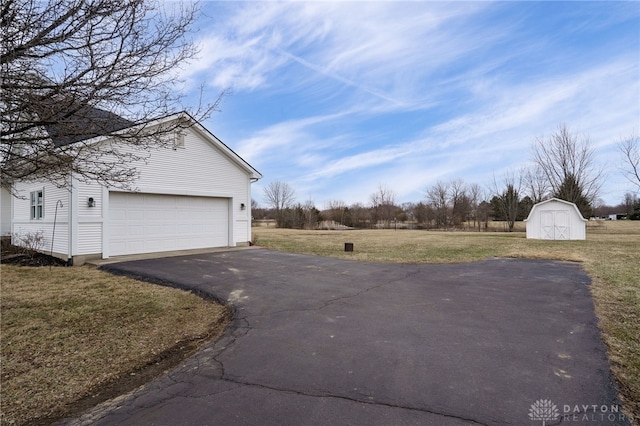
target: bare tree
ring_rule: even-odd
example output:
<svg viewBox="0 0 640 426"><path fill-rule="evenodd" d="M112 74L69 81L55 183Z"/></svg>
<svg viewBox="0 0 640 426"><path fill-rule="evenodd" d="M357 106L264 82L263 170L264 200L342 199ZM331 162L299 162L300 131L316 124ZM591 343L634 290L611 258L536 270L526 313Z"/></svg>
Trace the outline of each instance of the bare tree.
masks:
<svg viewBox="0 0 640 426"><path fill-rule="evenodd" d="M526 194L530 197L534 204L541 202L548 198L549 192L549 184L545 172L538 164L523 170L524 183L526 187Z"/></svg>
<svg viewBox="0 0 640 426"><path fill-rule="evenodd" d="M552 191L553 196L567 200L576 204L585 217L589 217L590 205L597 198L603 184L604 174L604 169L595 163L595 151L587 137L579 137L572 134L566 125L561 125L548 139L536 138L532 144L533 160L542 170Z"/></svg>
<svg viewBox="0 0 640 426"><path fill-rule="evenodd" d="M501 181L497 181L494 175L493 180L493 188L494 196L492 201L496 206L501 216L506 220L509 232L512 232L516 221L520 212L521 190L523 180L522 175L515 172L505 172Z"/></svg>
<svg viewBox="0 0 640 426"><path fill-rule="evenodd" d="M284 223L284 217L283 215L285 208L289 207L295 202L295 193L292 187L284 182L278 181L274 181L264 188L264 196L268 205L275 210L277 226L282 227Z"/></svg>
<svg viewBox="0 0 640 426"><path fill-rule="evenodd" d="M13 180L48 180L61 187L68 185L68 174L72 171L79 180L91 180L115 187L128 188L137 175L130 164L146 157L117 147L119 141L142 152L169 144L169 137L182 127L189 125L193 120L175 120L172 125L159 126L155 120L186 109L175 86L177 68L198 53L186 36L199 10L191 3L168 3L151 0L47 0L6 0L0 8L0 22L3 34L0 49L1 80L0 105L2 117L0 137L1 186L9 189ZM214 111L221 99L221 94L213 104L195 106L188 113L198 121ZM93 143L95 136L111 136L117 143Z"/></svg>
<svg viewBox="0 0 640 426"><path fill-rule="evenodd" d="M390 223L395 217L397 207L395 204L395 200L396 196L394 191L383 185L379 185L377 191L370 195L370 199L374 222L383 221L384 226L388 227Z"/></svg>
<svg viewBox="0 0 640 426"><path fill-rule="evenodd" d="M434 185L426 190L426 199L434 211L435 226L439 228L445 228L449 226L451 221L451 207L449 201L450 182L439 181Z"/></svg>
<svg viewBox="0 0 640 426"><path fill-rule="evenodd" d="M618 142L618 147L623 159L625 166L622 170L624 174L630 182L637 186L640 190L640 138L636 133Z"/></svg>
<svg viewBox="0 0 640 426"><path fill-rule="evenodd" d="M347 204L340 200L333 200L329 201L327 209L327 215L326 219L331 220L344 226L344 217L347 210Z"/></svg>
<svg viewBox="0 0 640 426"><path fill-rule="evenodd" d="M452 225L456 227L462 226L468 219L471 213L471 202L467 190L467 186L462 179L455 179L450 182L449 201L451 208L451 215Z"/></svg>
<svg viewBox="0 0 640 426"><path fill-rule="evenodd" d="M468 196L470 204L470 213L473 220L473 227L475 228L477 223L478 230L480 230L481 219L479 210L479 206L482 201L483 195L483 191L480 185L476 183L468 185Z"/></svg>
<svg viewBox="0 0 640 426"><path fill-rule="evenodd" d="M350 206L348 210L349 214L348 216L349 222L349 226L359 227L362 228L366 227L370 224L371 220L371 214L370 210L360 203L355 203Z"/></svg>

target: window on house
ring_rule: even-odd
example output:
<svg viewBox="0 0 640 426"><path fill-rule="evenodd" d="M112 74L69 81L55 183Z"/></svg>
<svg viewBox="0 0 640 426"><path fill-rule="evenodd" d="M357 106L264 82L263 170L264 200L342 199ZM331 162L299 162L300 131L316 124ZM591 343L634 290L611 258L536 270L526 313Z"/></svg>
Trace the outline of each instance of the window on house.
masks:
<svg viewBox="0 0 640 426"><path fill-rule="evenodd" d="M43 219L44 215L44 203L43 190L40 190L31 192L30 197L30 218L33 220Z"/></svg>
<svg viewBox="0 0 640 426"><path fill-rule="evenodd" d="M185 139L186 133L179 131L175 133L174 145L173 147L175 151L178 148L184 148L185 146Z"/></svg>

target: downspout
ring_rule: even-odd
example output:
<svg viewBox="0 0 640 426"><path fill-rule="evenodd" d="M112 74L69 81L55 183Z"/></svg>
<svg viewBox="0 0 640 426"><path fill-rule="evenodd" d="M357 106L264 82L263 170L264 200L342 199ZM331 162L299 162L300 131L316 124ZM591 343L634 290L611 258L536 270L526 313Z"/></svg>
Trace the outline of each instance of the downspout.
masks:
<svg viewBox="0 0 640 426"><path fill-rule="evenodd" d="M54 255L53 254L54 242L55 237L55 233L57 218L58 207L59 207L63 208L64 206L62 202L62 200L57 200L55 210L54 218L52 235L51 242L50 256ZM51 263L49 266L49 270L51 271Z"/></svg>
<svg viewBox="0 0 640 426"><path fill-rule="evenodd" d="M74 182L73 178L73 174L71 171L70 176L69 196L68 211L68 218L67 222L68 230L68 253L67 266L73 266L72 246L73 228L73 184Z"/></svg>

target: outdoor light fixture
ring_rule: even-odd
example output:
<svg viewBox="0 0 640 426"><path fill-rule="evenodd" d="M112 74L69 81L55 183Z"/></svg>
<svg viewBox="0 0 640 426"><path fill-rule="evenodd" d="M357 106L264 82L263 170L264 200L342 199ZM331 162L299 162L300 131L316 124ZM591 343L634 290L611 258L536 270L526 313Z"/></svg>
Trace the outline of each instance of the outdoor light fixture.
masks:
<svg viewBox="0 0 640 426"><path fill-rule="evenodd" d="M243 210L247 209L246 208L245 203L241 203L240 205L240 209Z"/></svg>
<svg viewBox="0 0 640 426"><path fill-rule="evenodd" d="M90 207L95 207L95 201L93 197L89 197L88 199L87 206Z"/></svg>

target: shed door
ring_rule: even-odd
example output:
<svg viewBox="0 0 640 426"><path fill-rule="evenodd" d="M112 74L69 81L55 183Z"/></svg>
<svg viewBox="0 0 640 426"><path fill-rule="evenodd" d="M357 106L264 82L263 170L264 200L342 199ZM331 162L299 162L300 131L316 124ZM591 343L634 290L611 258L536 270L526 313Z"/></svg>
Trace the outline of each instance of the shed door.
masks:
<svg viewBox="0 0 640 426"><path fill-rule="evenodd" d="M570 223L568 211L541 211L541 233L542 239L561 240L568 240L570 235Z"/></svg>
<svg viewBox="0 0 640 426"><path fill-rule="evenodd" d="M181 196L153 194L111 192L109 198L109 256L215 247L229 246L229 200L224 198Z"/></svg>

